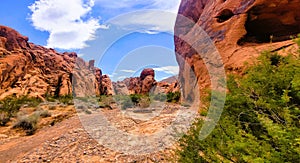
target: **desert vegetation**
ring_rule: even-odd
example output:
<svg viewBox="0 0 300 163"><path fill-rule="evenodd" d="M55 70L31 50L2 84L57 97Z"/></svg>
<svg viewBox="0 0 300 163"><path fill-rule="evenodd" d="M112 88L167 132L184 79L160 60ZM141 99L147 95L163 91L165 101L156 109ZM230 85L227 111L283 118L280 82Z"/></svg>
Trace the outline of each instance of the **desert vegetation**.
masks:
<svg viewBox="0 0 300 163"><path fill-rule="evenodd" d="M111 104L113 104L116 102L120 104L121 105L121 109L125 109L135 107L145 108L149 107L152 102L156 103L159 102L175 103L179 103L180 99L180 92L168 92L170 93L162 94L164 93L152 94L137 94L125 95L105 96L101 96L100 99L100 106L107 107L111 107Z"/></svg>
<svg viewBox="0 0 300 163"><path fill-rule="evenodd" d="M17 114L19 110L22 106L34 107L38 106L41 102L41 100L36 98L30 98L26 96L21 97L19 98L12 96L10 97L8 97L1 101L0 102L0 124L1 126L5 126L7 122L9 122L11 118Z"/></svg>
<svg viewBox="0 0 300 163"><path fill-rule="evenodd" d="M296 55L281 56L275 52L263 52L254 65L247 65L243 75L234 75L232 74L228 76L228 87L229 91L221 118L212 133L204 140L199 140L199 132L204 122L203 118L199 118L194 124L189 133L184 136L180 141L180 146L177 152L179 162L299 162L300 158L300 61L300 49ZM300 38L294 40L300 48Z"/></svg>
<svg viewBox="0 0 300 163"><path fill-rule="evenodd" d="M0 126L7 127L11 126L12 129L22 130L28 135L33 135L38 128L38 124L41 119L50 117L52 116L52 112L56 110L60 105L73 105L72 96L52 97L48 97L44 98L48 101L43 101L39 98L35 98L26 96L18 97L14 96L10 96L0 101Z"/></svg>

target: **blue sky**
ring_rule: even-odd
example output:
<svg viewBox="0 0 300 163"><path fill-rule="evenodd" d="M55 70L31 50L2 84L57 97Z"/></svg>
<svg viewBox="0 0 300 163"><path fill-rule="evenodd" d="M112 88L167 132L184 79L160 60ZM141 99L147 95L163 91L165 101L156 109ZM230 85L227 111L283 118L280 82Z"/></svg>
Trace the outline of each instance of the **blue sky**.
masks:
<svg viewBox="0 0 300 163"><path fill-rule="evenodd" d="M86 60L95 59L98 67L102 69L103 73L110 75L113 80L120 80L126 77L137 76L142 69L146 67L151 67L156 69L156 79L160 80L166 77L174 75L178 72L178 67L175 59L173 37L173 29L180 0L120 0L116 1L108 0L12 0L6 0L1 3L0 10L0 24L14 28L22 34L29 37L29 41L41 45L53 48L59 51L75 51Z"/></svg>

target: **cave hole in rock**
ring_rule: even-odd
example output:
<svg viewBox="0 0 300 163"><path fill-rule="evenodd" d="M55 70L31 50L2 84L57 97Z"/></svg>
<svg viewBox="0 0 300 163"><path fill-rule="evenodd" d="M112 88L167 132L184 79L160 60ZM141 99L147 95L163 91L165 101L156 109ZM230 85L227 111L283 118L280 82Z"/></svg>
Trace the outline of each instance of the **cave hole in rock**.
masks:
<svg viewBox="0 0 300 163"><path fill-rule="evenodd" d="M216 16L218 24L219 23L220 23L224 22L228 20L233 16L234 16L234 14L231 10L227 9L222 10L217 16Z"/></svg>
<svg viewBox="0 0 300 163"><path fill-rule="evenodd" d="M292 11L287 11L283 9L279 6L275 8L270 8L263 6L256 6L249 10L248 15L247 21L245 23L245 28L247 32L237 43L239 45L243 45L247 43L263 43L278 42L288 40L300 33L300 19L296 19L300 14ZM294 21L286 23L284 19L287 19L277 14L285 12L292 12L287 15L293 16L289 19ZM300 11L300 4L299 9Z"/></svg>

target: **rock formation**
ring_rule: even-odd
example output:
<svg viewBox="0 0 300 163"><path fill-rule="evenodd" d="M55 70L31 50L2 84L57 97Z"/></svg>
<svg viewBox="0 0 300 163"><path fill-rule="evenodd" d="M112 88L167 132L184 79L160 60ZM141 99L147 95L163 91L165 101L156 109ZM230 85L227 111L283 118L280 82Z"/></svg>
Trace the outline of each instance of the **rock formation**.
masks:
<svg viewBox="0 0 300 163"><path fill-rule="evenodd" d="M180 86L178 82L179 81L175 81L171 83L160 81L162 82L157 82L157 84L154 90L154 94L165 94L171 92L180 92L181 90L180 91Z"/></svg>
<svg viewBox="0 0 300 163"><path fill-rule="evenodd" d="M210 87L210 78L206 67L211 66L217 67L222 65L213 65L203 60L203 56L209 57L212 52L202 45L195 43L204 38L197 34L200 26L205 31L219 52L225 67L226 71L241 71L246 61L250 63L264 50L279 51L283 49L291 48L296 45L291 41L290 36L296 36L300 31L300 0L243 0L239 1L233 0L182 0L179 11L175 27L175 43L176 55L180 68L179 79L181 82L185 96L194 92L194 89L192 81L196 81L199 86L200 92L204 88ZM186 17L190 21L186 21L182 16ZM191 71L195 74L191 78ZM186 43L191 41L193 45ZM205 44L210 41L204 40ZM185 68L188 67L192 70Z"/></svg>
<svg viewBox="0 0 300 163"><path fill-rule="evenodd" d="M154 93L165 93L179 91L180 89L178 82L176 80L171 83L165 82L158 82L153 78L155 78L155 74L154 70L150 68L146 68L141 72L140 77L137 77L127 78L122 81L113 82L113 86L114 88L115 94L125 95L134 94L147 94L151 92Z"/></svg>
<svg viewBox="0 0 300 163"><path fill-rule="evenodd" d="M111 80L108 75L103 75L102 78L100 88L100 94L105 95L113 95L112 83Z"/></svg>
<svg viewBox="0 0 300 163"><path fill-rule="evenodd" d="M16 31L8 27L0 26L0 99L13 95L20 96L27 95L44 99L47 96L79 95L87 95L86 91L90 91L90 94L102 94L111 92L112 88L108 86L112 84L110 83L103 84L103 82L110 82L105 75L105 80L101 81L103 77L100 69L94 67L94 60L87 63L82 59L78 57L76 53L64 52L66 53L57 53L54 49L50 49L28 42L28 38L23 36ZM101 87L105 84L105 88Z"/></svg>

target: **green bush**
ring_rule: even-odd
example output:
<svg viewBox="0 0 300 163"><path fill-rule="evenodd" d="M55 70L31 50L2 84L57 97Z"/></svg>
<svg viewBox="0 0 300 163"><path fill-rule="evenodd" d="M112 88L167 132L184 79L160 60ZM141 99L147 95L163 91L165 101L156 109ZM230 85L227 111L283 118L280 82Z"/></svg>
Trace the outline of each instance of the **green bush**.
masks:
<svg viewBox="0 0 300 163"><path fill-rule="evenodd" d="M33 115L18 117L17 122L14 124L13 128L19 128L23 129L26 133L28 135L30 135L34 134L37 128L37 123L39 119L39 115L37 114L31 114Z"/></svg>
<svg viewBox="0 0 300 163"><path fill-rule="evenodd" d="M25 96L18 98L14 96L10 96L1 101L0 102L0 115L1 113L0 122L1 120L0 125L4 126L8 121L9 123L10 118L16 115L16 114L22 106L35 107L39 105L42 101L40 99L36 98L30 98L26 96Z"/></svg>
<svg viewBox="0 0 300 163"><path fill-rule="evenodd" d="M61 103L69 105L73 105L74 104L73 101L73 96L71 95L63 95L65 96L60 96L56 98L59 100L60 104Z"/></svg>
<svg viewBox="0 0 300 163"><path fill-rule="evenodd" d="M131 100L134 105L137 105L140 101L142 97L142 95L138 94L131 94L130 97Z"/></svg>
<svg viewBox="0 0 300 163"><path fill-rule="evenodd" d="M129 98L125 98L121 103L121 108L124 110L128 108L130 108L134 107L134 105L131 99Z"/></svg>
<svg viewBox="0 0 300 163"><path fill-rule="evenodd" d="M181 95L181 93L180 92L176 92L172 93L174 92L171 92L167 93L167 102L171 102L174 103L179 102Z"/></svg>
<svg viewBox="0 0 300 163"><path fill-rule="evenodd" d="M49 102L55 102L57 100L53 97L51 96L46 96L46 100Z"/></svg>
<svg viewBox="0 0 300 163"><path fill-rule="evenodd" d="M150 106L151 101L149 97L150 96L142 96L137 105L142 108L146 108Z"/></svg>
<svg viewBox="0 0 300 163"><path fill-rule="evenodd" d="M153 96L153 100L154 100L158 101L163 102L167 100L167 96L165 94L159 93L160 94L151 95Z"/></svg>
<svg viewBox="0 0 300 163"><path fill-rule="evenodd" d="M101 97L100 95L99 102L99 106L102 108L111 108L111 105L115 103L115 101L112 96L108 96L102 95Z"/></svg>
<svg viewBox="0 0 300 163"><path fill-rule="evenodd" d="M288 56L284 57L275 53L265 52L259 58L257 63L248 67L243 76L230 75L227 82L229 91L226 98L226 103L221 117L217 125L209 136L203 140L199 140L199 132L203 124L203 119L198 119L188 133L180 140L177 152L179 162L299 162L300 158L300 100L299 96L300 86L300 61L299 56Z"/></svg>
<svg viewBox="0 0 300 163"><path fill-rule="evenodd" d="M200 113L201 116L207 116L208 114L207 110L201 110Z"/></svg>

